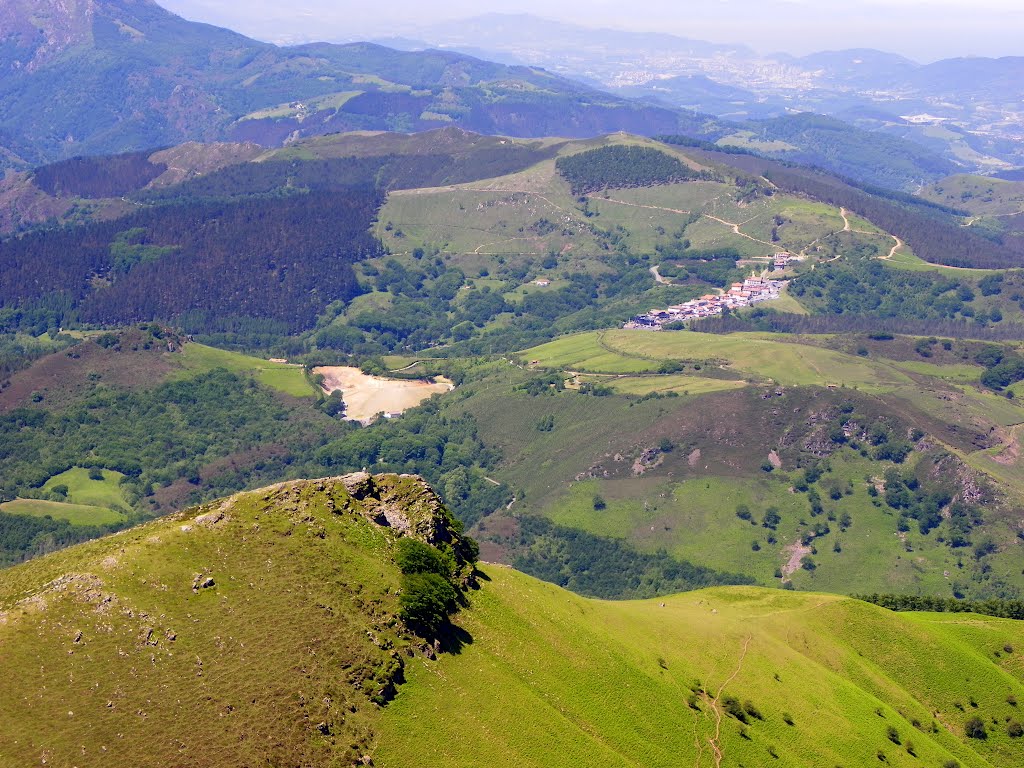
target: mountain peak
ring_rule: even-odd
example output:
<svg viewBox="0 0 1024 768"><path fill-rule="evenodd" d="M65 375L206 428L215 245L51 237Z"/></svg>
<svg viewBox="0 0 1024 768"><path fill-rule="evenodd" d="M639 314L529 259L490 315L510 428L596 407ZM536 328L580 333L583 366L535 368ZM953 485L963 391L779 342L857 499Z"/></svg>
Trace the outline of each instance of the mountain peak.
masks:
<svg viewBox="0 0 1024 768"><path fill-rule="evenodd" d="M63 0L57 3L50 0L8 0L0 6L0 45L13 43L14 53L5 57L0 54L0 65L33 72L58 58L64 51L81 46L90 46L96 43L97 25L108 26L127 39L139 40L145 37L144 27L153 21L175 19L173 15L151 0Z"/></svg>

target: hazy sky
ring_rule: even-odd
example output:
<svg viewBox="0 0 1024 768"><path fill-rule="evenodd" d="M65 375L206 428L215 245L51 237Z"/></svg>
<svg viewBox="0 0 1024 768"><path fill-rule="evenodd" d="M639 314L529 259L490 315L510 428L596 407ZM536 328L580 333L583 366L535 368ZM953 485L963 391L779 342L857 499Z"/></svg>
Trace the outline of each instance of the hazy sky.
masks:
<svg viewBox="0 0 1024 768"><path fill-rule="evenodd" d="M588 26L603 26L641 31L660 31L722 43L744 43L762 52L783 51L796 54L839 48L870 47L901 53L923 61L962 55L1024 55L1024 0L699 0L516 0L512 3L493 0L384 0L375 3L364 0L245 0L156 0L169 9L188 18L226 26L253 37L278 42L310 40L340 41L397 34L415 36L417 26L489 12L526 12Z"/></svg>

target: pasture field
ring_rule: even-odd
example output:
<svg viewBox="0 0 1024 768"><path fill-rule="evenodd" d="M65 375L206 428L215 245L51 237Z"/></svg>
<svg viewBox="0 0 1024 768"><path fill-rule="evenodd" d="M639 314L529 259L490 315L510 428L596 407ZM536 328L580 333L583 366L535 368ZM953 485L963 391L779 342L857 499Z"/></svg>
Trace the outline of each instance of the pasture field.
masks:
<svg viewBox="0 0 1024 768"><path fill-rule="evenodd" d="M606 347L602 343L603 334L599 332L589 332L564 337L540 346L521 352L520 357L527 363L545 368L558 368L603 373L635 373L652 372L657 370L659 362L655 360L637 357L628 357Z"/></svg>
<svg viewBox="0 0 1024 768"><path fill-rule="evenodd" d="M780 312L801 315L808 315L810 311L788 292L788 288L784 288L781 292L779 298L771 300L763 306Z"/></svg>
<svg viewBox="0 0 1024 768"><path fill-rule="evenodd" d="M779 766L785 768L886 765L904 768L955 763L965 768L994 768L1019 764L1021 744L1007 733L1024 695L1024 622L963 614L899 614L843 596L748 587L710 588L642 601L590 600L499 565L481 564L478 588L470 590L435 659L414 650L422 644L396 621L400 575L394 560L395 532L373 524L376 496L362 502L328 483L298 481L219 501L20 565L0 573L0 641L11 667L34 672L0 679L0 745L15 765L29 764L45 748L49 763L123 767L180 761L184 751L216 768L264 762L293 765L373 764L387 768L452 766L555 768L574 766ZM392 485L397 505L422 501L418 487ZM374 695L399 672L399 686L387 707ZM986 739L967 739L964 729L972 716L986 724ZM63 723L40 737L39 718ZM213 578L197 588L197 575Z"/></svg>
<svg viewBox="0 0 1024 768"><path fill-rule="evenodd" d="M617 451L621 442L648 428L693 398L680 397L636 403L624 397L592 397L569 391L534 398L502 381L500 377L483 384L474 385L470 396L448 407L453 414L468 413L476 418L482 441L502 454L501 470L496 475L502 480L525 492L527 504L540 504L554 493L561 492L576 474L584 472L597 457ZM555 425L551 431L542 431L538 427L549 415Z"/></svg>
<svg viewBox="0 0 1024 768"><path fill-rule="evenodd" d="M974 768L1016 764L1019 748L1002 727L991 726L985 741L963 739L963 725L975 711L965 703L971 699L986 722L1019 716L1006 699L1024 691L1016 655L996 659L992 651L1022 643L1024 629L1019 622L942 614L894 614L860 602L831 595L783 592L742 587L709 589L661 599L610 603L580 598L506 568L486 566L484 588L472 596L472 608L456 620L473 643L434 664L416 659L407 668L408 683L382 715L375 765L398 766L415 749L421 766L678 766L778 766L808 768L875 765L912 766L953 764ZM745 716L746 726L722 711L727 696L746 703L758 716ZM966 683L951 686L952 675Z"/></svg>
<svg viewBox="0 0 1024 768"><path fill-rule="evenodd" d="M666 477L614 478L571 483L566 491L537 505L556 524L626 540L646 552L666 551L679 558L725 571L751 574L762 584L782 585L777 569L786 568L786 576L801 590L950 594L952 581L967 578L958 567L958 554L932 537L921 536L915 529L897 537L893 510L883 504L873 505L865 478L882 472L880 466L847 451L830 460L831 471L821 485L850 489L836 501L821 489L828 518L812 518L805 494L794 494L789 486L798 473L781 472L759 477L704 475L676 481ZM793 548L813 525L825 521L830 533L816 538L804 552ZM775 531L761 526L767 508L775 508L782 519ZM812 572L799 567L802 554L811 554L817 568ZM752 511L753 521L738 518L735 511L743 504ZM598 512L593 508L593 497L600 496L608 506ZM837 520L846 513L853 521L844 532Z"/></svg>
<svg viewBox="0 0 1024 768"><path fill-rule="evenodd" d="M988 275L1000 272L1003 270L954 267L931 263L924 260L914 254L904 245L902 249L898 250L890 259L885 259L885 263L889 266L911 271L934 271L941 272L954 279L961 278L973 279L982 278Z"/></svg>
<svg viewBox="0 0 1024 768"><path fill-rule="evenodd" d="M647 332L612 330L600 332L590 332L567 337L520 353L524 360L538 360L541 366L612 373L640 372L653 369L664 360L724 360L728 368L755 378L770 379L780 384L795 385L815 384L852 387L866 391L888 391L913 383L906 375L888 366L830 350L786 341L777 341L767 334L741 334L719 335L684 332Z"/></svg>
<svg viewBox="0 0 1024 768"><path fill-rule="evenodd" d="M884 360L889 364L906 372L919 374L948 381L962 383L970 383L977 382L984 370L981 366L970 364L948 365L940 365L920 360L908 360L902 361Z"/></svg>
<svg viewBox="0 0 1024 768"><path fill-rule="evenodd" d="M966 174L962 174L945 178L921 191L922 197L948 206L969 211L978 216L1007 216L1021 213L1024 209L1024 183L1007 181L990 177Z"/></svg>
<svg viewBox="0 0 1024 768"><path fill-rule="evenodd" d="M235 373L253 375L258 381L266 386L294 397L309 397L315 392L307 380L301 366L277 363L231 351L225 350L194 343L184 345L181 355L175 357L182 369L180 377L187 378L218 368L223 368Z"/></svg>
<svg viewBox="0 0 1024 768"><path fill-rule="evenodd" d="M675 393L681 395L698 395L746 387L746 382L705 377L673 374L651 376L621 376L613 378L593 378L594 383L606 385L619 394L643 396L653 393Z"/></svg>
<svg viewBox="0 0 1024 768"><path fill-rule="evenodd" d="M76 526L87 526L113 524L124 520L124 515L111 509L92 505L63 503L36 499L19 499L0 504L0 511L8 514L38 517L48 517L65 520Z"/></svg>
<svg viewBox="0 0 1024 768"><path fill-rule="evenodd" d="M48 479L42 489L50 493L55 486L62 485L68 487L68 499L70 503L103 507L118 505L128 506L121 491L120 480L125 476L113 470L102 470L103 480L93 480L89 478L89 470L84 468L73 468Z"/></svg>

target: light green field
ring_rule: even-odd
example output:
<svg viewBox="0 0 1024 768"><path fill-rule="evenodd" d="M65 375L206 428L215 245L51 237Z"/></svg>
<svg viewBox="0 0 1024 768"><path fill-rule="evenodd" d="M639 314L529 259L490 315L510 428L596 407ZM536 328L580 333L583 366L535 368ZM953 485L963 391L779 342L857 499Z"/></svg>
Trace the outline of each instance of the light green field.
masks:
<svg viewBox="0 0 1024 768"><path fill-rule="evenodd" d="M57 485L64 485L68 487L68 501L74 504L90 505L102 507L109 507L115 505L127 505L121 492L120 481L124 475L116 471L102 470L103 480L90 480L89 470L84 468L73 468L65 472L52 477L43 485L43 490L49 492Z"/></svg>
<svg viewBox="0 0 1024 768"><path fill-rule="evenodd" d="M522 353L523 359L539 361L541 366L614 373L643 371L645 363L649 370L657 361L687 359L723 359L730 368L752 376L771 379L781 384L797 385L810 384L848 386L870 391L887 391L912 382L907 376L890 367L823 348L772 340L767 334L731 334L727 336L684 332L647 332L613 330L569 336Z"/></svg>
<svg viewBox="0 0 1024 768"><path fill-rule="evenodd" d="M1008 400L1004 397L991 392L979 389L975 386L960 385L956 387L963 393L963 397L971 410L991 422L1003 426L1011 426L1024 423L1024 407L1015 400Z"/></svg>
<svg viewBox="0 0 1024 768"><path fill-rule="evenodd" d="M234 373L252 375L261 383L276 390L295 397L306 397L314 394L314 390L306 379L301 366L276 363L235 352L215 348L195 343L190 343L184 346L182 353L177 359L183 369L182 375L186 377L200 374L216 368L224 368Z"/></svg>
<svg viewBox="0 0 1024 768"><path fill-rule="evenodd" d="M760 140L753 131L741 130L718 140L717 144L724 146L740 147L760 151L769 152L796 151L798 148L782 140Z"/></svg>
<svg viewBox="0 0 1024 768"><path fill-rule="evenodd" d="M607 201L604 192L590 196L592 207L600 211L602 216L609 215L616 210L631 209L639 216L653 216L664 219L666 230L671 225L677 226L681 217L686 216L675 211L688 211L698 212L706 205L716 198L728 199L735 195L735 187L718 182L704 181L695 181L650 187L623 189L612 189L607 191ZM617 200L630 205L615 204L609 200Z"/></svg>
<svg viewBox="0 0 1024 768"><path fill-rule="evenodd" d="M501 381L491 381L451 407L453 413L468 413L476 417L482 440L502 455L501 480L525 492L527 504L540 503L564 489L568 479L586 470L595 459L594 453L611 446L612 438L638 433L648 428L673 410L690 402L689 398L657 399L638 403L619 397L594 397L571 391L542 396L532 397ZM537 424L550 415L555 423L551 432L538 431Z"/></svg>
<svg viewBox="0 0 1024 768"><path fill-rule="evenodd" d="M592 332L564 337L521 353L520 357L525 361L532 364L535 360L539 367L607 373L637 373L657 370L658 364L657 360L624 356L603 346L601 332Z"/></svg>
<svg viewBox="0 0 1024 768"><path fill-rule="evenodd" d="M521 172L502 177L447 187L396 191L391 193L380 213L375 231L393 254L408 255L417 247L437 247L443 252L460 256L460 265L469 257L476 257L480 265L488 264L498 255L515 258L540 256L552 251L558 253L568 248L584 254L594 252L599 248L597 239L566 183L555 170L555 160L547 160ZM587 256L578 264L586 267ZM549 224L546 232L543 224L545 219Z"/></svg>
<svg viewBox="0 0 1024 768"><path fill-rule="evenodd" d="M930 263L911 253L905 248L896 252L891 259L886 259L885 263L890 266L911 271L936 271L946 273L951 277L970 278L980 278L1003 270L994 270L952 267Z"/></svg>
<svg viewBox="0 0 1024 768"><path fill-rule="evenodd" d="M784 250L799 254L813 242L844 227L838 209L825 204L785 195L778 194L743 208L738 207L733 215L722 217L734 222L742 221L741 232L768 243L770 252ZM776 214L784 219L783 225L778 228L779 242L772 244L771 235Z"/></svg>
<svg viewBox="0 0 1024 768"><path fill-rule="evenodd" d="M854 522L848 530L841 531L838 522L810 516L807 495L790 491L791 476L783 471L755 478L706 476L674 482L663 477L590 480L571 484L568 490L543 502L543 513L555 523L599 535L627 540L644 551L664 550L676 557L724 571L748 573L764 584L780 584L774 573L792 558L791 546L816 523L828 523L831 532L814 540L816 571L795 570L790 579L801 589L846 592L854 585L859 592L897 592L951 595L951 579L966 578L958 566L958 554L932 537L921 536L915 529L898 538L892 509L872 504L864 478L882 473L885 467L845 450L830 459L831 470L817 487L826 511L837 519L846 512ZM782 518L772 544L768 540L771 531L760 525L766 508L775 506ZM825 490L834 484L845 488L849 482L853 492L834 501ZM751 510L755 524L735 516L737 506L745 505ZM601 511L593 510L593 496L600 495L608 506ZM905 551L904 540L912 544L912 554ZM832 549L839 540L841 552Z"/></svg>
<svg viewBox="0 0 1024 768"><path fill-rule="evenodd" d="M953 382L966 383L977 382L984 369L980 366L968 364L948 365L939 365L922 361L895 361L887 360L886 362L904 371L925 375Z"/></svg>
<svg viewBox="0 0 1024 768"><path fill-rule="evenodd" d="M976 712L986 720L1019 717L1006 700L1007 694L1021 695L1021 666L1015 654L998 659L991 652L1024 640L1024 625L1011 621L936 614L893 614L866 604L833 596L740 588L713 589L649 601L610 603L585 600L505 568L487 567L487 580L459 622L473 643L435 663L415 660L407 668L408 683L383 713L374 763L383 767L402 766L415 754L417 766L515 766L521 768L564 766L784 766L788 768L829 768L879 765L910 766L941 766L951 760L966 768L1018 765L1019 747L1007 737L1004 728L990 724L986 741L963 739L963 723ZM761 716L744 726L721 710L726 695L751 703ZM888 738L891 726L900 745Z"/></svg>
<svg viewBox="0 0 1024 768"><path fill-rule="evenodd" d="M778 299L771 300L764 306L780 312L802 315L809 315L809 310L805 307L785 289L781 293Z"/></svg>
<svg viewBox="0 0 1024 768"><path fill-rule="evenodd" d="M14 515L23 515L35 517L49 517L66 520L76 526L106 525L119 522L125 519L123 515L111 509L98 506L79 504L72 504L33 499L17 499L0 505L0 511Z"/></svg>
<svg viewBox="0 0 1024 768"><path fill-rule="evenodd" d="M664 393L673 392L684 395L698 395L741 388L746 386L746 382L685 375L672 374L668 375L633 377L622 377L605 380L594 380L609 387L617 393L631 395L644 395L652 393Z"/></svg>

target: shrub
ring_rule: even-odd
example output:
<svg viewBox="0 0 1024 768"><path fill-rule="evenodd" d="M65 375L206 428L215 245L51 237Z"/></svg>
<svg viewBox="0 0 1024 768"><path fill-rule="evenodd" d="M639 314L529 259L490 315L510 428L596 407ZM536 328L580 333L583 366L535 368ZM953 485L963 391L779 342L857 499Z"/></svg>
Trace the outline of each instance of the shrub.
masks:
<svg viewBox="0 0 1024 768"><path fill-rule="evenodd" d="M1024 735L1024 727L1018 721L1011 721L1007 726L1007 733L1010 738L1019 738Z"/></svg>
<svg viewBox="0 0 1024 768"><path fill-rule="evenodd" d="M104 476L102 470L98 467L93 466L88 471L88 479L96 481L100 481L104 480Z"/></svg>
<svg viewBox="0 0 1024 768"><path fill-rule="evenodd" d="M601 495L596 495L593 497L592 504L594 511L599 511L604 510L607 506L606 502Z"/></svg>
<svg viewBox="0 0 1024 768"><path fill-rule="evenodd" d="M984 722L978 717L972 717L965 723L965 735L969 738L983 740L987 738L987 731Z"/></svg>
<svg viewBox="0 0 1024 768"><path fill-rule="evenodd" d="M435 548L419 540L406 537L399 540L396 555L396 563L403 574L430 573L446 578L451 575L451 566Z"/></svg>
<svg viewBox="0 0 1024 768"><path fill-rule="evenodd" d="M408 624L425 635L434 635L448 620L448 616L455 606L456 592L453 586L443 577L435 573L421 573L408 573L402 577L402 592L400 596L400 615Z"/></svg>
<svg viewBox="0 0 1024 768"><path fill-rule="evenodd" d="M722 699L722 706L724 711L744 724L748 724L748 717L746 712L738 699L731 696L727 696Z"/></svg>

